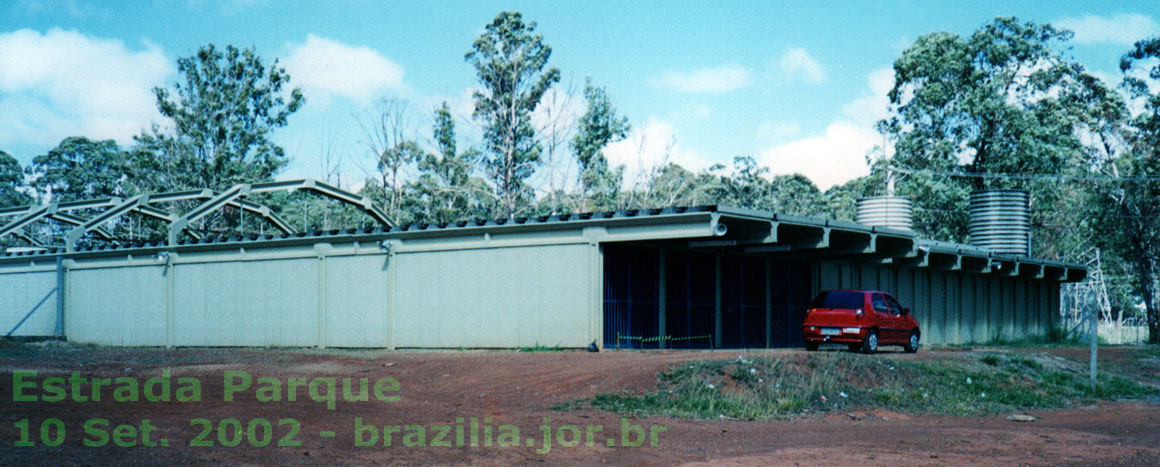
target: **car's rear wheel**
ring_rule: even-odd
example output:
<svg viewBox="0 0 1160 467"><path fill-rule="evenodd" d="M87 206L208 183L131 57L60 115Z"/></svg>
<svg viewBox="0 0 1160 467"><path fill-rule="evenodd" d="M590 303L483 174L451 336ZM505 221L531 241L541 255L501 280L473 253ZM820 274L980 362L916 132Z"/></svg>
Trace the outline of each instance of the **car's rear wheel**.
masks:
<svg viewBox="0 0 1160 467"><path fill-rule="evenodd" d="M867 335L863 342L861 347L861 351L866 354L874 354L878 349L879 342L878 341L878 336L877 332L872 330Z"/></svg>
<svg viewBox="0 0 1160 467"><path fill-rule="evenodd" d="M917 352L919 345L919 336L917 332L912 332L904 348L907 353L913 353Z"/></svg>
<svg viewBox="0 0 1160 467"><path fill-rule="evenodd" d="M814 351L818 350L820 344L816 342L812 342L808 341L805 344L805 349L808 351Z"/></svg>

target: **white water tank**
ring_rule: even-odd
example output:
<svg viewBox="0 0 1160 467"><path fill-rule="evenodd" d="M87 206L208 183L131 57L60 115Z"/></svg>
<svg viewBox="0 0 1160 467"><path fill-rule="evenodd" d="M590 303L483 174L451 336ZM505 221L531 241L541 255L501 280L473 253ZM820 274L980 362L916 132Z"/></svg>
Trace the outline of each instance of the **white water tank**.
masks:
<svg viewBox="0 0 1160 467"><path fill-rule="evenodd" d="M891 196L876 196L857 200L857 207L856 222L863 225L883 227L909 232L913 232L913 225L912 221L913 209L911 200L905 197Z"/></svg>

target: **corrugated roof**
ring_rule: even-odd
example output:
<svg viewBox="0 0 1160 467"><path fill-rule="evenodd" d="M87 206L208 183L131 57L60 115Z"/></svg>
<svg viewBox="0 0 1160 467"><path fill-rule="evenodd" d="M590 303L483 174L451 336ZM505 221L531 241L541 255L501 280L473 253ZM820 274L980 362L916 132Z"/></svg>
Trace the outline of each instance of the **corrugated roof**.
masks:
<svg viewBox="0 0 1160 467"><path fill-rule="evenodd" d="M241 244L257 242L274 243L338 237L365 237L369 240L396 236L405 237L421 232L454 234L460 230L483 230L516 228L520 226L553 226L570 223L609 222L615 223L619 220L650 218L659 221L668 216L687 216L691 214L710 214L752 221L835 230L841 232L882 235L913 241L914 247L938 254L957 255L1072 269L1081 269L1086 273L1086 267L1079 264L998 254L986 249L971 245L922 239L909 232L842 221L780 214L764 211L726 206L706 205L701 206L622 210L499 219L476 219L445 223L417 223L385 229L381 227L350 229L337 229L307 233L260 235L256 234L207 236L199 240L188 238L179 241L178 246ZM103 244L79 246L74 254L81 255L97 252L165 249L170 246L163 240L124 243L120 245ZM2 258L49 256L60 254L54 251L39 252L28 251L5 253Z"/></svg>

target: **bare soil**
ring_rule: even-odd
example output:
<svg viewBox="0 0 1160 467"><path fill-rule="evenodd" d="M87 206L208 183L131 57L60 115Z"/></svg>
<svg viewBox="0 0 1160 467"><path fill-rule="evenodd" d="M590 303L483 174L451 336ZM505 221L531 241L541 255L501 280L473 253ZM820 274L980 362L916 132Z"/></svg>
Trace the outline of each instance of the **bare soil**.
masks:
<svg viewBox="0 0 1160 467"><path fill-rule="evenodd" d="M966 417L893 413L872 407L791 421L745 422L726 420L701 421L654 417L628 420L642 427L663 426L658 446L621 446L621 418L617 414L588 410L556 411L553 405L616 390L640 392L656 389L656 372L686 360L738 357L739 351L697 352L660 351L650 352L420 352L217 349L119 349L27 344L0 349L0 460L7 465L43 464L204 463L253 464L541 464L655 464L794 465L798 464L971 465L1160 465L1160 405L1155 401L1104 401L1066 410L1030 411L1036 422L1009 422L1005 415ZM133 377L142 383L165 369L176 377L194 377L202 384L202 402L115 402L107 390L100 402L13 402L13 370L36 370L40 381L49 376ZM231 402L222 401L224 371L243 370L256 377L356 378L396 378L401 386L399 402L345 402L340 399L334 411L308 398L306 388L300 389L297 402L258 402L250 390ZM458 419L490 417L492 426L510 424L519 427L522 440L535 437L536 446L505 447L437 446L418 447L395 446L355 447L354 418L382 429L386 425L455 425ZM272 421L291 417L302 423L297 447L252 447L244 440L235 447L221 446L216 433L207 437L215 447L188 446L201 430L189 420L202 417L216 423L234 417L244 425L258 416ZM151 439L169 439L168 447L83 447L85 421L97 417L109 419L110 425L139 423L144 418L157 428ZM553 429L566 425L602 427L593 446L564 447L556 443L544 453L541 427L547 417ZM40 444L40 422L49 417L60 418L67 429L63 445L51 447ZM964 351L921 350L917 355L889 352L866 358L906 359L951 357ZM14 447L20 433L14 423L29 418L34 447ZM1128 349L1121 355L1108 351L1109 365L1137 365ZM799 350L747 351L746 356L783 354ZM1066 358L1079 358L1079 350L1047 350ZM275 441L287 433L287 428L274 428ZM321 431L335 431L334 439L320 435Z"/></svg>

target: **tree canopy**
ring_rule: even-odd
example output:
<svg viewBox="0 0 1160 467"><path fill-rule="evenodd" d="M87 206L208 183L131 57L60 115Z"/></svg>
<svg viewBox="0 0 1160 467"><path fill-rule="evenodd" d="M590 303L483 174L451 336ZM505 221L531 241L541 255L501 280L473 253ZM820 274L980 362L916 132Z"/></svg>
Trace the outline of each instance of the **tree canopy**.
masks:
<svg viewBox="0 0 1160 467"><path fill-rule="evenodd" d="M539 166L541 146L536 137L531 117L545 93L561 79L559 70L547 65L553 49L543 41L543 36L535 32L536 22L525 23L519 12L502 12L490 23L465 56L466 61L473 66L482 89L474 92L474 116L484 127L484 146L489 175L495 186L499 214L505 217L513 216L530 206L534 194L527 182Z"/></svg>
<svg viewBox="0 0 1160 467"><path fill-rule="evenodd" d="M157 87L154 91L160 113L172 121L172 128L156 128L137 139L146 156L157 159L151 185L155 187L186 188L200 187L221 188L238 182L270 179L288 163L283 149L268 139L274 129L286 126L288 117L303 105L305 99L297 87L286 96L283 91L291 77L275 60L268 66L253 48L239 49L229 44L223 51L210 44L200 48L195 55L178 59L178 70L184 79L172 89Z"/></svg>

